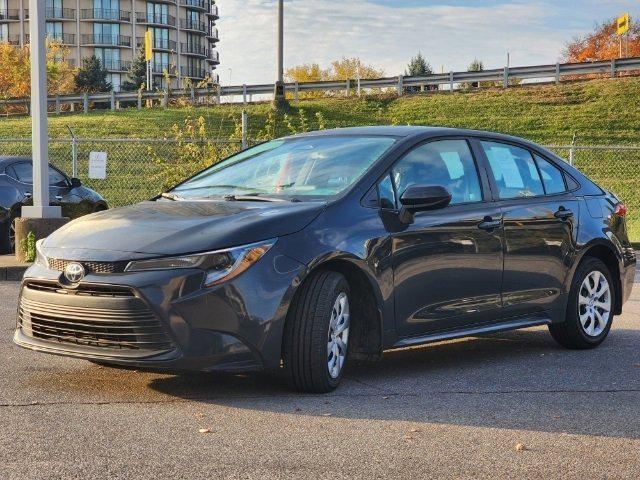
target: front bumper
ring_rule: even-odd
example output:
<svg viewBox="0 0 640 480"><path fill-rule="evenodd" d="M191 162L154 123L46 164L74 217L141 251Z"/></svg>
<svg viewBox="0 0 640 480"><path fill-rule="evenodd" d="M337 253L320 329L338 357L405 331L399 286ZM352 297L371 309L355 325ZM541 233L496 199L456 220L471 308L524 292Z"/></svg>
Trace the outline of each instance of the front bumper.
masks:
<svg viewBox="0 0 640 480"><path fill-rule="evenodd" d="M167 370L230 371L250 371L276 367L280 364L282 334L287 309L300 276L304 274L305 267L292 259L271 251L250 269L232 281L213 288L202 288L203 273L199 269L87 275L75 288L65 287L60 278L61 272L34 265L25 274L21 288L14 342L23 347L42 352L140 368Z"/></svg>

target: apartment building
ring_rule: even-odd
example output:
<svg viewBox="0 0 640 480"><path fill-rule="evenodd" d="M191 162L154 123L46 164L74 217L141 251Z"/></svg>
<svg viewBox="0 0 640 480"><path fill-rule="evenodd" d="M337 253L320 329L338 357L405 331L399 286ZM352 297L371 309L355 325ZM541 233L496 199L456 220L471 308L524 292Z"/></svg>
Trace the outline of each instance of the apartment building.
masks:
<svg viewBox="0 0 640 480"><path fill-rule="evenodd" d="M82 65L82 59L94 55L99 58L109 73L109 79L115 90L119 90L134 59L143 48L145 30L153 31L154 47L152 67L155 86L165 87L164 71L168 72L173 87L181 87L187 77L196 83L206 77L217 78L214 71L219 62L216 44L219 40L215 23L218 18L218 9L213 0L46 0L45 11L47 37L61 42L69 47L69 58L65 59L76 65ZM28 0L0 0L0 41L16 45L29 44L29 19Z"/></svg>

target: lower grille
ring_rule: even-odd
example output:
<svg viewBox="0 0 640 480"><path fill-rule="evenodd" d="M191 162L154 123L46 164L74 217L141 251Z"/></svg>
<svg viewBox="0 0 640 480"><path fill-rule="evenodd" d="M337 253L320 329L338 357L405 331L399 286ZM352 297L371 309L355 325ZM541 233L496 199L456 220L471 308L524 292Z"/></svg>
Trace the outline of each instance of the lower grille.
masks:
<svg viewBox="0 0 640 480"><path fill-rule="evenodd" d="M61 344L96 348L113 351L135 351L153 353L173 349L172 343L158 319L140 298L113 299L112 302L121 301L127 304L114 305L113 309L105 305L100 307L69 305L58 302L47 302L45 297L54 297L60 300L62 296L54 292L50 293L35 292L39 299L29 298L29 287L25 286L19 302L18 323L23 333L33 338Z"/></svg>

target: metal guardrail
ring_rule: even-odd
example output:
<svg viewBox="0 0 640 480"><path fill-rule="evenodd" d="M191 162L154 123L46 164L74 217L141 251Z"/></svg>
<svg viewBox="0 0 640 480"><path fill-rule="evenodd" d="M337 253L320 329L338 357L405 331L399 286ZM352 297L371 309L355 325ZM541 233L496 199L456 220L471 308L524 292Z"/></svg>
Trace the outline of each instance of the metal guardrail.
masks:
<svg viewBox="0 0 640 480"><path fill-rule="evenodd" d="M311 82L305 83L285 83L285 92L292 94L296 100L299 93L313 91L323 92L334 91L345 91L348 96L353 89L357 89L358 94L364 89L373 89L394 88L400 96L409 87L448 85L451 92L462 84L485 82L501 82L503 87L507 88L511 79L552 79L557 83L561 82L563 76L574 76L598 74L614 77L620 73L640 70L640 57L592 62L555 64L518 67L508 67L477 72L452 72L419 76L399 76L374 79ZM194 101L216 97L219 104L222 97L241 96L245 104L249 95L274 94L274 83L251 85L234 85L228 86L216 85L211 88L166 91L162 92L119 92L64 95L49 97L48 101L50 105L71 104L77 103L84 104L84 112L88 111L90 103L110 103L112 109L116 109L119 102L138 102L138 107L146 100L163 100L163 105L167 106L169 97L190 97ZM29 107L29 98L15 98L0 101L0 107L15 106ZM130 37L115 37L106 39L113 42L126 40L130 43ZM94 37L90 35L83 35L83 44L88 42L87 37Z"/></svg>

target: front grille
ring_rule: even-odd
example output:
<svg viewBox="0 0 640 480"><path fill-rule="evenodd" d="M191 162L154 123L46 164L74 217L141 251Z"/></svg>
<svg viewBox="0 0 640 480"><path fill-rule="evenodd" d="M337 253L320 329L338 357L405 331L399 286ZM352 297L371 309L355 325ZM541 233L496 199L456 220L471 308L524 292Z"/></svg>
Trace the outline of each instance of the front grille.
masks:
<svg viewBox="0 0 640 480"><path fill-rule="evenodd" d="M59 287L48 291L44 289L46 285L56 286L43 282L25 284L20 300L18 315L19 326L24 334L33 338L59 344L98 348L107 351L132 351L156 353L172 349L173 345L162 325L155 315L141 299L132 294L130 298L106 298L102 295L91 302L85 301L72 301L74 293L69 294L69 305L64 302L58 294L63 290ZM99 303L101 307L87 306L92 303Z"/></svg>
<svg viewBox="0 0 640 480"><path fill-rule="evenodd" d="M29 289L34 290L61 294L70 295L101 297L123 298L136 296L130 288L107 285L103 285L81 284L73 288L63 288L57 283L37 281L29 281L24 285Z"/></svg>
<svg viewBox="0 0 640 480"><path fill-rule="evenodd" d="M96 274L108 274L125 272L124 271L129 261L108 262L94 261L79 261L49 258L48 263L50 269L60 271L64 271L65 267L70 263L78 263L82 264L87 274L91 273Z"/></svg>

